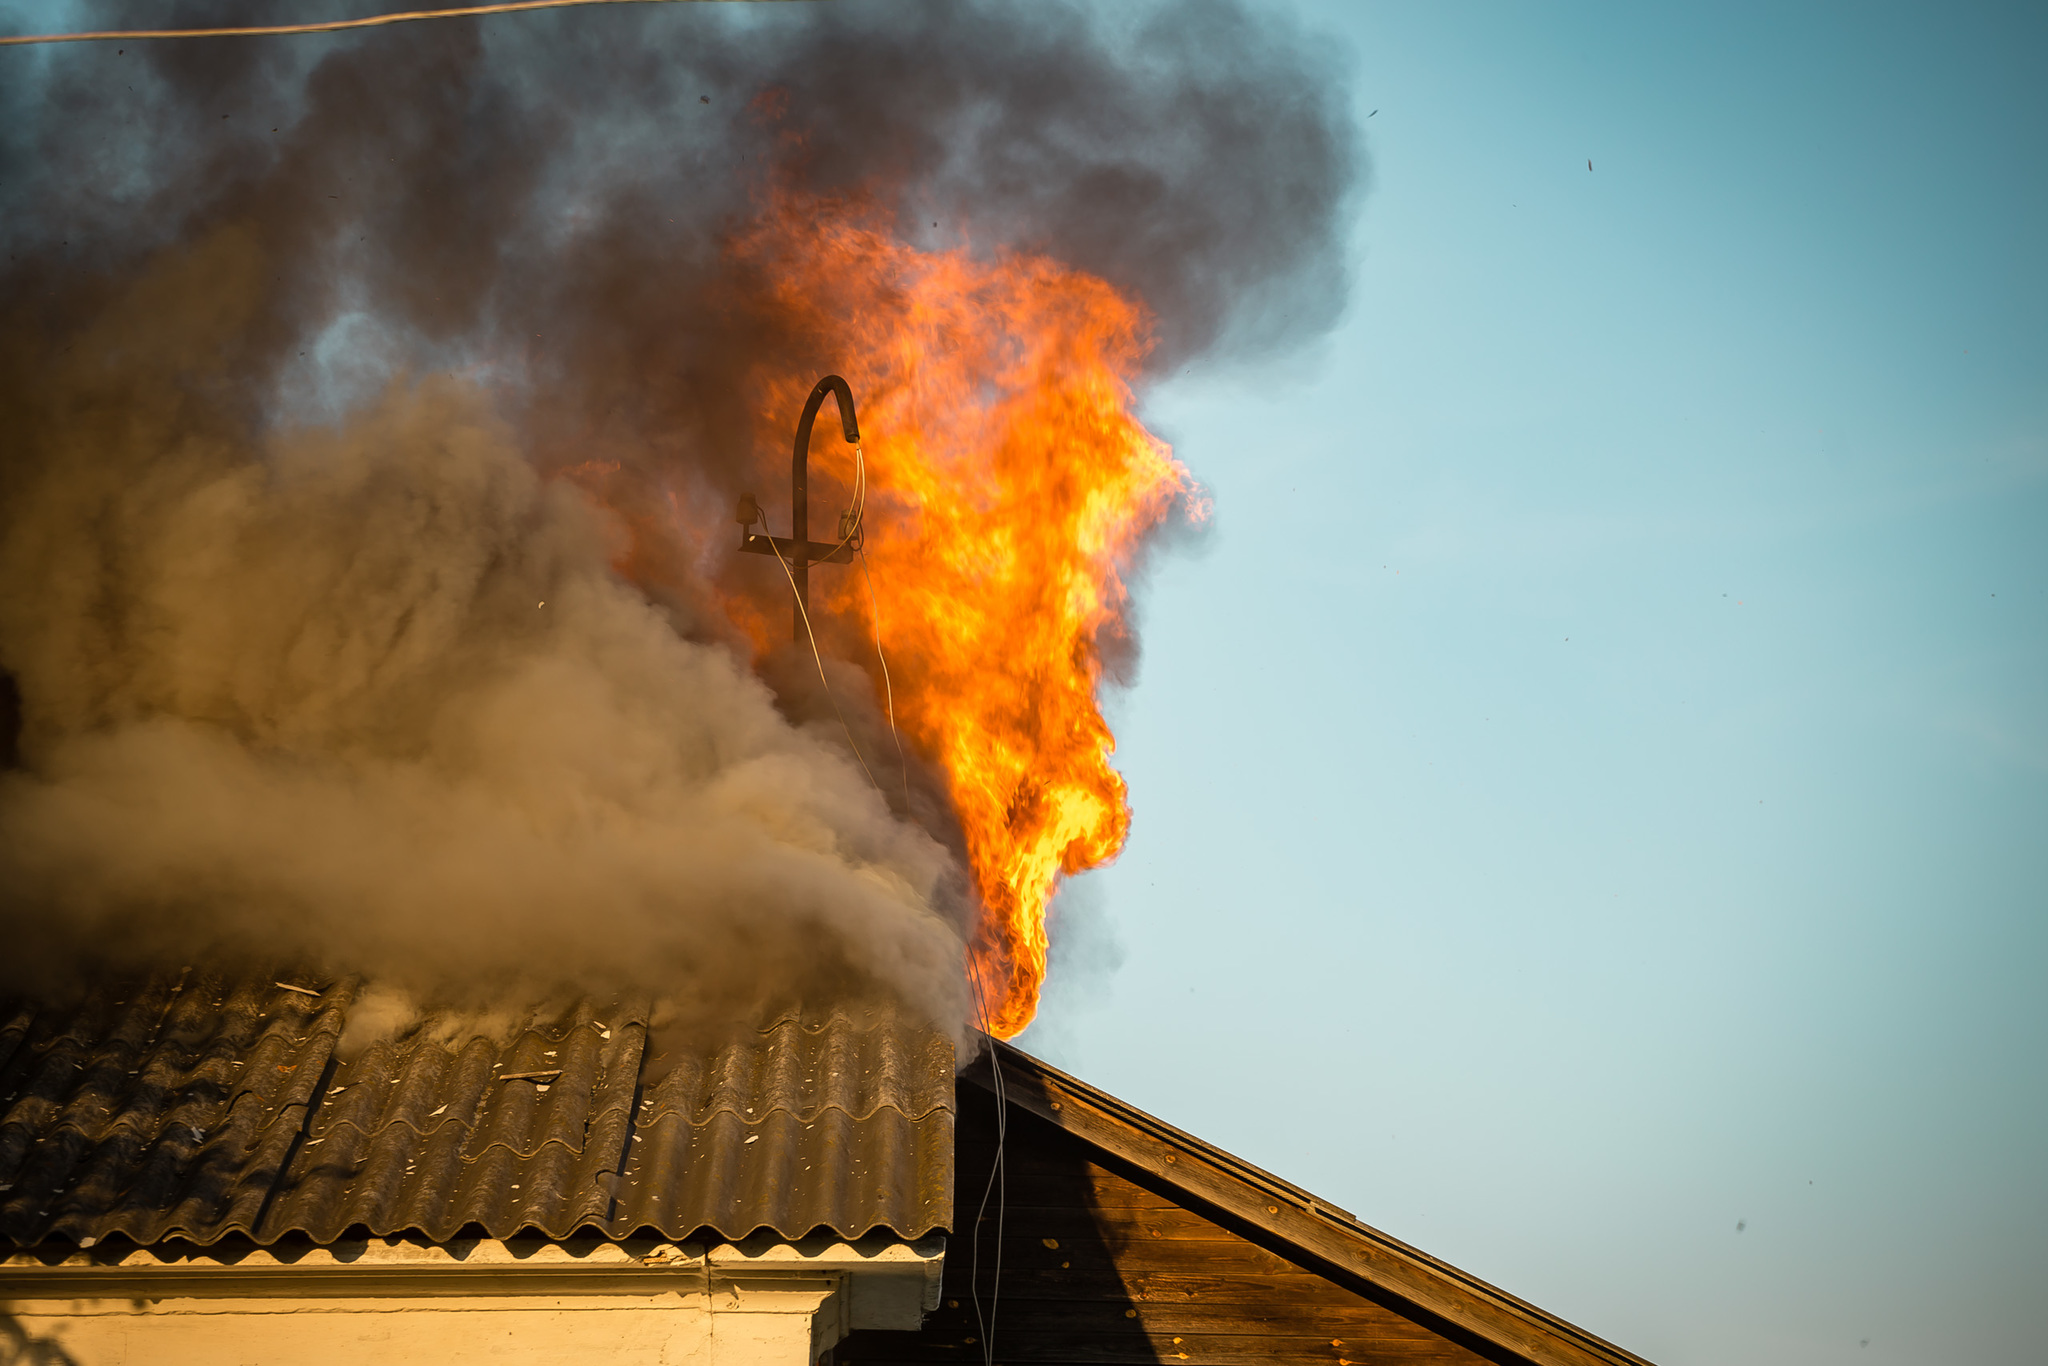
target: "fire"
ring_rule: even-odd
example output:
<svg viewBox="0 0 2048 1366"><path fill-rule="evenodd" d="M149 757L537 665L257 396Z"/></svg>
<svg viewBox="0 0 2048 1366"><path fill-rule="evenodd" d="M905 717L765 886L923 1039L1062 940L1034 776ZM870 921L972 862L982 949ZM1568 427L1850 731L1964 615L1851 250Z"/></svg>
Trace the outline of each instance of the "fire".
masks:
<svg viewBox="0 0 2048 1366"><path fill-rule="evenodd" d="M1134 417L1132 383L1150 341L1142 309L1100 279L1033 255L921 250L896 239L856 205L779 200L731 249L741 264L767 272L778 308L807 331L828 338L859 403L869 484L867 550L903 737L944 772L985 912L969 953L991 1034L1009 1038L1031 1022L1046 969L1048 907L1059 879L1104 864L1122 849L1130 821L1124 782L1110 764L1115 742L1097 702L1103 632L1116 630L1127 598L1125 576L1145 537L1195 491L1185 467ZM869 623L870 593L858 567L813 575L814 601L823 612ZM786 435L815 374L764 374L763 430ZM851 455L829 420L820 423L812 470L851 481Z"/></svg>

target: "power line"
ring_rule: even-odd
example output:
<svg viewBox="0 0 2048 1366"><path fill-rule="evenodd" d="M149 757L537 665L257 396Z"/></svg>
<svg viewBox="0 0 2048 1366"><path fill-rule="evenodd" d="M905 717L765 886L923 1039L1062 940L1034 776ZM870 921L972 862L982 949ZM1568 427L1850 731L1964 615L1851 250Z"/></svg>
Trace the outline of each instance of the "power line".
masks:
<svg viewBox="0 0 2048 1366"><path fill-rule="evenodd" d="M910 811L910 791L908 785L907 763L901 743L893 700L893 684L883 650L879 603L863 548L857 552L868 588L871 604L871 621L876 649L884 683L888 717L899 760L899 769L902 777L905 815Z"/></svg>
<svg viewBox="0 0 2048 1366"><path fill-rule="evenodd" d="M598 4L655 3L677 3L689 0L513 0L506 2L447 9L398 12L353 19L297 24L188 29L116 30L56 34L0 36L0 46L89 41L169 39L175 38L272 36L338 32L422 20L469 17Z"/></svg>
<svg viewBox="0 0 2048 1366"><path fill-rule="evenodd" d="M877 792L881 793L882 789L862 755L848 723L833 693L822 665L822 659L801 594L797 590L795 577L779 548L774 546L771 537L770 544L789 581L800 618L807 635L825 694L839 719L855 757Z"/></svg>
<svg viewBox="0 0 2048 1366"><path fill-rule="evenodd" d="M991 1032L991 1018L981 972L970 958L967 967L988 1048L996 1102L997 1141L994 1160L974 1224L970 1249L970 1295L980 1336L984 1366L994 1366L996 1317L999 1303L1007 1193L1005 1154L1007 1130L1007 1098L1000 1063L1000 1045ZM996 1201L996 1227L995 1254L987 1315L983 1315L979 1274L982 1227L986 1220L991 1195Z"/></svg>

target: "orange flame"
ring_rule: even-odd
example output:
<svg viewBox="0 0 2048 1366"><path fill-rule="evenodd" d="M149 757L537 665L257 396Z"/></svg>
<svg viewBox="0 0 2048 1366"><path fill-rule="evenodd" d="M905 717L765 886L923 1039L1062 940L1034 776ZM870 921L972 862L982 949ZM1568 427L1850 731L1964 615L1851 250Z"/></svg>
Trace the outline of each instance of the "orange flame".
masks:
<svg viewBox="0 0 2048 1366"><path fill-rule="evenodd" d="M1130 824L1125 785L1110 763L1115 740L1097 704L1103 634L1121 629L1128 569L1146 537L1185 499L1193 516L1205 515L1187 471L1134 417L1132 383L1150 343L1144 313L1103 280L1037 256L919 249L895 239L857 205L783 197L729 248L739 266L766 274L777 312L798 332L825 338L859 405L868 478L867 549L902 736L943 771L984 911L969 959L988 1032L1007 1039L1032 1021L1046 969L1048 908L1059 879L1102 865L1120 852ZM870 625L869 591L858 565L812 573L814 619L834 614ZM816 373L764 374L761 424L784 442ZM853 460L826 407L812 461L813 477L851 482Z"/></svg>

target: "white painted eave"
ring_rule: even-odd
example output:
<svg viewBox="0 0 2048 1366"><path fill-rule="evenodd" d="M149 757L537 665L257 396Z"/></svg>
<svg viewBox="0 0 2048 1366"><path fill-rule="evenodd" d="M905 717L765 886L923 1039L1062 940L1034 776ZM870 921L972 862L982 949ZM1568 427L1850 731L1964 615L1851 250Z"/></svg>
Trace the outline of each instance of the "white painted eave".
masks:
<svg viewBox="0 0 2048 1366"><path fill-rule="evenodd" d="M911 1244L881 1233L856 1240L818 1237L791 1242L765 1237L712 1246L651 1240L560 1242L544 1239L464 1239L441 1243L401 1237L344 1240L321 1246L203 1248L175 1243L151 1247L41 1248L16 1251L0 1260L0 1299L270 1295L432 1295L606 1293L664 1290L704 1294L726 1289L739 1295L812 1286L828 1295L840 1290L841 1332L864 1328L914 1329L937 1304L945 1240L936 1234Z"/></svg>

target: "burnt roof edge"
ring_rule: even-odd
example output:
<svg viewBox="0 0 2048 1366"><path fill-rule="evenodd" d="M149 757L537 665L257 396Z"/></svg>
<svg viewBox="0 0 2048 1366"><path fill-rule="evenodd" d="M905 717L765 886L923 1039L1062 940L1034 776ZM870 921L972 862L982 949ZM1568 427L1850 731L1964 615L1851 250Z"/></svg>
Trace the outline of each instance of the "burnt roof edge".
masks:
<svg viewBox="0 0 2048 1366"><path fill-rule="evenodd" d="M1302 1251L1310 1258L1368 1282L1539 1366L1653 1366L1650 1362L1366 1224L1300 1188L1069 1075L1007 1043L987 1041L1001 1056L1004 1099L1168 1184ZM960 1073L986 1090L995 1090L986 1051Z"/></svg>

